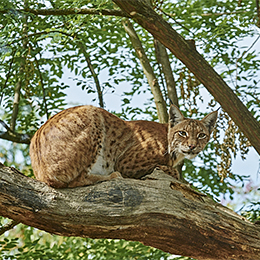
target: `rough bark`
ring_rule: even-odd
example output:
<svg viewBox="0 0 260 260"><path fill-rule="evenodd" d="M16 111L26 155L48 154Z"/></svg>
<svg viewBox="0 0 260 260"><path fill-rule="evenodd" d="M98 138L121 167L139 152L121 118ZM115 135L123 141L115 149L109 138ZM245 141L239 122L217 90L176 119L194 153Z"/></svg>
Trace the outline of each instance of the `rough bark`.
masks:
<svg viewBox="0 0 260 260"><path fill-rule="evenodd" d="M174 54L179 59L184 63L187 67L207 89L217 101L221 104L222 108L226 111L248 139L257 152L260 154L260 125L250 112L224 81L202 56L196 50L194 42L186 40L180 35L160 16L147 4L145 0L131 0L127 1L123 0L113 0L121 9L127 13L138 23L149 32Z"/></svg>
<svg viewBox="0 0 260 260"><path fill-rule="evenodd" d="M97 238L114 238L139 241L167 252L188 256L199 259L250 259L254 260L260 258L260 227L252 224L228 209L214 202L206 196L195 191L162 172L157 170L145 180L117 179L92 186L69 189L54 189L36 180L26 177L14 169L0 166L0 215L46 231L52 233L65 236L75 236Z"/></svg>

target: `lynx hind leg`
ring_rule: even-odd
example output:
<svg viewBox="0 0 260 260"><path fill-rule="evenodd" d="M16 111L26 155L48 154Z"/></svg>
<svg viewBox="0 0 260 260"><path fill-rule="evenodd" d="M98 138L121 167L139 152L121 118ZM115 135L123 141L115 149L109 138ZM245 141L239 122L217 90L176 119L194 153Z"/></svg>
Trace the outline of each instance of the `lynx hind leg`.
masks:
<svg viewBox="0 0 260 260"><path fill-rule="evenodd" d="M95 184L100 182L107 181L108 181L115 178L122 178L121 174L118 172L114 172L109 175L100 175L86 174L82 174L78 177L69 183L68 186L70 188L82 186L86 186Z"/></svg>
<svg viewBox="0 0 260 260"><path fill-rule="evenodd" d="M42 176L36 176L36 179L45 183L50 186L54 188L64 188L68 187L68 184L65 182L53 176L49 177L49 176L40 175Z"/></svg>

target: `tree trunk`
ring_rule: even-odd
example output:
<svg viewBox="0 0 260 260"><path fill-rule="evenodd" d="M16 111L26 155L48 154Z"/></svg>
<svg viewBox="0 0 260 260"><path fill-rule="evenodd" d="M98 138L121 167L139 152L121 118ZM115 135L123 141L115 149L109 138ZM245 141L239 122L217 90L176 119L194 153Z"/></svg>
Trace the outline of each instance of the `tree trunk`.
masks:
<svg viewBox="0 0 260 260"><path fill-rule="evenodd" d="M180 182L158 170L144 180L125 179L121 178L91 186L68 189L54 189L40 182L23 175L13 168L2 167L0 169L0 215L46 231L52 233L64 236L75 236L97 238L113 238L139 241L173 254L188 256L199 259L260 259L260 227L249 222L230 210L214 202L206 196L193 190L188 186Z"/></svg>
<svg viewBox="0 0 260 260"><path fill-rule="evenodd" d="M113 0L121 9L127 13L138 23L149 32L165 46L179 59L184 63L187 67L207 89L229 115L249 140L252 145L260 155L260 125L246 107L239 99L224 81L198 52L195 47L195 43L192 41L187 41L180 35L160 16L147 4L145 0Z"/></svg>

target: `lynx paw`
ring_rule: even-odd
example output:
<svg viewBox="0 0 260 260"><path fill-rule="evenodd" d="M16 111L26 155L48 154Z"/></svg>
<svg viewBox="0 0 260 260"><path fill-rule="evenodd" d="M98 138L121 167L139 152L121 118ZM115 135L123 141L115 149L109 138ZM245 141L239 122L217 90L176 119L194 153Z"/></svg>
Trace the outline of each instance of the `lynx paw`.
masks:
<svg viewBox="0 0 260 260"><path fill-rule="evenodd" d="M110 179L119 178L123 178L120 172L116 171L110 174Z"/></svg>

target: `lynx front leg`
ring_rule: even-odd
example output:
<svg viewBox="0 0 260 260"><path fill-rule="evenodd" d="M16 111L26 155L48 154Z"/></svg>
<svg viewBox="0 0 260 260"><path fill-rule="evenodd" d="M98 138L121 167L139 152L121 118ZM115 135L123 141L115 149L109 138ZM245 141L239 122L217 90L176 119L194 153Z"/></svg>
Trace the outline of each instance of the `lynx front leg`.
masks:
<svg viewBox="0 0 260 260"><path fill-rule="evenodd" d="M122 178L121 174L118 172L114 172L109 175L100 175L86 174L88 173L82 174L67 185L71 188L75 187L92 185L99 182L108 181L115 178Z"/></svg>

